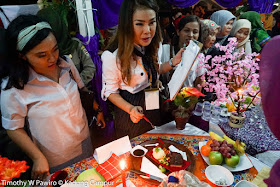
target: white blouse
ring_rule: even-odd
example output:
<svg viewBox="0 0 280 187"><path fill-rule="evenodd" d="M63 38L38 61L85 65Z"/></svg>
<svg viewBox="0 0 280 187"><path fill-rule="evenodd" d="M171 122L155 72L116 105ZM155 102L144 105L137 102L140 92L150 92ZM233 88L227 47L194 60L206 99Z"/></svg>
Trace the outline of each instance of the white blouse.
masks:
<svg viewBox="0 0 280 187"><path fill-rule="evenodd" d="M130 85L128 85L122 80L122 76L119 65L118 66L117 60L118 60L116 56L117 54L117 50L112 53L108 51L104 51L101 57L103 63L102 68L102 88L101 95L102 99L106 101L110 94L115 93L119 93L119 89L128 91L129 92L133 94L134 94L142 90L143 90L150 85L148 77L143 68L144 68L141 57L136 57L139 62L141 66L136 61L132 59L131 65L131 69L132 73Z"/></svg>
<svg viewBox="0 0 280 187"><path fill-rule="evenodd" d="M29 80L22 90L14 88L14 87L7 90L3 90L8 82L8 78L4 79L2 83L1 100L2 124L5 129L13 130L23 128L25 124L25 119L28 123L32 140L46 157L51 168L59 165L74 158L82 153L82 141L89 137L89 131L86 116L81 104L77 83L82 87L81 80L74 81L70 76L69 72L71 68L69 64L62 59L60 65L61 71L58 83L46 77L36 73L31 67L30 70ZM79 72L72 71L72 75Z"/></svg>

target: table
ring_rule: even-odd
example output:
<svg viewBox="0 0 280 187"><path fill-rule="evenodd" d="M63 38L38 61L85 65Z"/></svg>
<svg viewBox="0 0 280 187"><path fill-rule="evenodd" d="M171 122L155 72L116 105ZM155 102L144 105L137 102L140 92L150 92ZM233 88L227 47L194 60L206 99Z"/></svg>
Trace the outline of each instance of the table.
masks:
<svg viewBox="0 0 280 187"><path fill-rule="evenodd" d="M253 121L252 118L253 112L251 111L247 111L245 112L246 116L244 124L242 128L234 128L230 127L227 123L223 123L219 124L219 127L223 130L225 134L231 138L236 139L238 139L245 143L247 146L246 152L252 155L255 155L269 150L280 151L280 141L273 135L268 126L263 113L259 112L256 115L259 117ZM261 124L261 129L260 127Z"/></svg>
<svg viewBox="0 0 280 187"><path fill-rule="evenodd" d="M280 142L273 134L270 130L267 123L263 112L259 110L251 109L245 112L246 116L244 124L242 128L234 128L230 127L228 123L220 123L217 128L212 123L212 127L214 127L214 132L217 130L219 135L225 134L231 138L235 140L236 138L247 144L246 154L247 153L251 154L249 155L254 155L268 151L279 151L279 153L275 153L278 155L280 154ZM202 120L200 116L193 115L188 122L195 126L207 132L213 131L213 128L209 127L209 122ZM253 118L256 114L257 118Z"/></svg>
<svg viewBox="0 0 280 187"><path fill-rule="evenodd" d="M199 152L198 143L200 141L207 141L210 139L209 134L202 130L197 128L190 124L187 124L185 129L181 131L175 128L175 122L173 121L160 127L160 129L152 130L144 134L134 138L131 141L132 146L138 145L144 141L152 139L159 137L163 139L171 140L184 145L189 148L192 152L196 159L196 168L194 174L202 181L206 180L204 172L207 165L203 160ZM83 171L90 168L94 168L98 166L98 164L93 157L91 157L75 164L64 169L68 172L69 175L67 180L74 181L77 176ZM233 187L237 182L241 180L245 180L252 181L258 172L256 168L254 166L248 170L233 173L234 175L234 180ZM127 172L127 178L137 186L155 186L151 184L148 184L142 179L138 177L134 174L130 172ZM113 180L117 186L121 181L120 176ZM256 158L255 160L256 164L258 162Z"/></svg>

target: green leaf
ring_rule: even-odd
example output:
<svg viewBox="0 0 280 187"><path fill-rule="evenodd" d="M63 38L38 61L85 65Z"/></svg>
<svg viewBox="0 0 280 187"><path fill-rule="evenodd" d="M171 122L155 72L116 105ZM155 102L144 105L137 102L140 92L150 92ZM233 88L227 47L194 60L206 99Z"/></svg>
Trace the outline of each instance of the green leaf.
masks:
<svg viewBox="0 0 280 187"><path fill-rule="evenodd" d="M248 105L249 103L250 105L251 99L252 101L251 97L246 97L245 101L243 102Z"/></svg>
<svg viewBox="0 0 280 187"><path fill-rule="evenodd" d="M160 147L156 147L155 150L156 154L157 153L162 149Z"/></svg>

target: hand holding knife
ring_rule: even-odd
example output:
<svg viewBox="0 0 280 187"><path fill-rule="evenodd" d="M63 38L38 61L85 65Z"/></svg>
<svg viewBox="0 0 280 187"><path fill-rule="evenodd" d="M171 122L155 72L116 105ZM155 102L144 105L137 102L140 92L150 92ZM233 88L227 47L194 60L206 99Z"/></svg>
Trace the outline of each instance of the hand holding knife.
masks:
<svg viewBox="0 0 280 187"><path fill-rule="evenodd" d="M139 113L143 114L143 119L148 122L151 126L153 128L155 128L151 121L146 117L144 115L142 110L140 110L142 111L138 110Z"/></svg>

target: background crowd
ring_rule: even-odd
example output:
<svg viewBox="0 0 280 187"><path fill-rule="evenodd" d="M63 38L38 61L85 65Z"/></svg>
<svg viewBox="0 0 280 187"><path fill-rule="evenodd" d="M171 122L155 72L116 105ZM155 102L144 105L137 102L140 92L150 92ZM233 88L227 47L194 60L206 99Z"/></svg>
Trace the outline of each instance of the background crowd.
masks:
<svg viewBox="0 0 280 187"><path fill-rule="evenodd" d="M211 6L203 1L198 3L192 7L180 8L172 6L171 10L163 6L158 7L154 0L124 0L119 12L119 23L112 28L100 30L99 51L102 61L102 70L98 69L81 41L70 34L74 27L67 18L71 13L67 14L68 8L64 9L59 6L47 6L38 12L36 16L20 16L11 22L7 29L0 25L2 38L1 46L8 45L1 48L1 101L2 125L7 131L10 138L33 160L32 178L45 178L49 171L53 172L88 156L92 154L92 149L85 149L90 143L103 144L113 139L128 135L132 138L146 132L151 129L150 124L142 118L146 116L156 125L161 125L174 119L159 110L149 111L145 109L145 89L149 87L161 88L166 87L176 67L180 62L186 46L190 44L192 39L204 44L200 55L213 57L224 54L215 45L226 46L231 38L235 37L238 43L235 51L242 52L249 54L253 52L260 53L266 44L275 36L280 34L280 22L278 6L274 6L272 12L264 15L250 10L246 2L239 7L228 9L222 9L216 4ZM97 114L97 123L102 127L94 129L95 136L90 138L89 120L87 120L79 98L79 90L95 91L93 79L97 71L102 71L102 82L101 99L106 102L113 112L114 120L113 136L107 137L96 132L106 129L101 104L94 101L93 109ZM206 69L200 67L197 59L183 85L189 87L194 87L202 91L200 86L202 82L201 76L205 73ZM10 156L13 151L3 129L1 129L3 149L3 155ZM109 112L105 117L107 121L113 120ZM213 100L211 93L205 93L208 100ZM62 138L58 136L61 131L65 134ZM56 120L60 122L59 128L55 124ZM47 125L53 121L52 127ZM50 133L46 138L45 133Z"/></svg>

